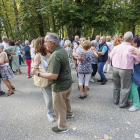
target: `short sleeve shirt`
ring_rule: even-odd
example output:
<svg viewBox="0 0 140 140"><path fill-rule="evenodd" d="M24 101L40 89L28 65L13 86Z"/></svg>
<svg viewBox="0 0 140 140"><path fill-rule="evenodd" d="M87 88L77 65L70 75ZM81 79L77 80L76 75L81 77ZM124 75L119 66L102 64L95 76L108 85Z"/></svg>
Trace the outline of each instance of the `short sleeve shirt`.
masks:
<svg viewBox="0 0 140 140"><path fill-rule="evenodd" d="M72 83L71 72L69 64L69 61L67 53L64 48L59 45L60 46L55 47L51 53L50 60L49 58L48 65L48 70L47 72L49 73L58 74L58 78L55 80L49 79L49 83L51 84L52 91L56 92L60 92L68 90L71 87Z"/></svg>
<svg viewBox="0 0 140 140"><path fill-rule="evenodd" d="M102 50L102 52L106 53L108 49L107 46L104 46Z"/></svg>
<svg viewBox="0 0 140 140"><path fill-rule="evenodd" d="M78 66L77 71L79 74L91 74L92 72L92 63L91 65L92 59L94 56L95 55L93 51L89 50L85 55L83 51L80 51L77 53L76 54L77 57L82 56L84 57L84 60L79 62Z"/></svg>

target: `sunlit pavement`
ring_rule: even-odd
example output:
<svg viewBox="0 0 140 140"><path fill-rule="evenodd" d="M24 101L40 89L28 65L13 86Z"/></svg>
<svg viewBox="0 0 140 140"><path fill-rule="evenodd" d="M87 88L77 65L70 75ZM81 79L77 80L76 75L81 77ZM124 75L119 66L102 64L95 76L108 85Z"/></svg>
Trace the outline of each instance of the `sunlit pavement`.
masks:
<svg viewBox="0 0 140 140"><path fill-rule="evenodd" d="M25 64L21 66L22 74L16 75L11 81L16 89L13 95L6 97L5 95L0 97L0 140L97 140L135 140L139 138L140 132L140 111L134 112L129 112L128 109L120 109L118 105L114 105L112 100L113 92L113 88L112 75L108 74L106 75L109 80L106 85L100 85L101 83L96 82L89 85L88 97L83 100L78 98L79 93L78 86L78 82L76 72L73 67L72 73L74 82L72 86L73 87L72 92L70 97L72 109L75 115L74 118L67 119L67 123L69 130L66 134L57 134L52 132L50 129L58 124L56 122L52 123L48 121L45 103L41 92L41 88L35 87L32 78L28 79L27 76L27 67ZM6 92L8 90L2 81L2 90ZM98 73L95 78L99 78Z"/></svg>

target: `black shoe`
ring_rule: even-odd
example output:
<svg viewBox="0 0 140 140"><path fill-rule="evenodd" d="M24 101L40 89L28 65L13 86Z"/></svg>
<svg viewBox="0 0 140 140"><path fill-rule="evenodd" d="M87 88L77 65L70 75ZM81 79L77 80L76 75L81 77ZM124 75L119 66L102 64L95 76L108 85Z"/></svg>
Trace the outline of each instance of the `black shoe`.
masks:
<svg viewBox="0 0 140 140"><path fill-rule="evenodd" d="M97 82L103 82L103 80L97 80Z"/></svg>
<svg viewBox="0 0 140 140"><path fill-rule="evenodd" d="M102 85L106 84L106 83L108 80L104 81L100 84Z"/></svg>
<svg viewBox="0 0 140 140"><path fill-rule="evenodd" d="M56 127L53 127L52 130L53 132L58 133L65 133L69 130L68 129L64 130L59 129L57 125Z"/></svg>

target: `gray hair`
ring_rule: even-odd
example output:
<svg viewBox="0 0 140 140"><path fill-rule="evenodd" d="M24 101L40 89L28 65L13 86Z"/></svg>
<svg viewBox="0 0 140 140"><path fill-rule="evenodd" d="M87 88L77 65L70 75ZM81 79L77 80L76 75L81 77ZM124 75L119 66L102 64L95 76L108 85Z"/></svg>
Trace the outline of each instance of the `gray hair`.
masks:
<svg viewBox="0 0 140 140"><path fill-rule="evenodd" d="M0 45L0 49L4 49L4 46L1 42Z"/></svg>
<svg viewBox="0 0 140 140"><path fill-rule="evenodd" d="M77 35L76 34L75 39L80 37Z"/></svg>
<svg viewBox="0 0 140 140"><path fill-rule="evenodd" d="M49 35L49 39L48 37L49 41L51 41L55 43L53 44L59 45L60 41L59 40L59 36L55 33L53 33L47 32L47 35Z"/></svg>
<svg viewBox="0 0 140 140"><path fill-rule="evenodd" d="M103 38L105 41L106 39L106 37L104 36L100 37Z"/></svg>
<svg viewBox="0 0 140 140"><path fill-rule="evenodd" d="M5 36L1 39L4 40L8 39L7 38L7 36Z"/></svg>
<svg viewBox="0 0 140 140"><path fill-rule="evenodd" d="M25 42L25 45L29 45L29 41L27 39Z"/></svg>
<svg viewBox="0 0 140 140"><path fill-rule="evenodd" d="M96 38L100 37L101 36L97 35Z"/></svg>
<svg viewBox="0 0 140 140"><path fill-rule="evenodd" d="M81 37L80 40L81 42L83 38L86 40L86 38L84 37Z"/></svg>
<svg viewBox="0 0 140 140"><path fill-rule="evenodd" d="M125 33L124 36L124 41L131 41L131 40L133 37L133 33L129 31Z"/></svg>
<svg viewBox="0 0 140 140"><path fill-rule="evenodd" d="M96 42L98 41L95 40L91 41L91 46L95 46L94 45L98 43Z"/></svg>

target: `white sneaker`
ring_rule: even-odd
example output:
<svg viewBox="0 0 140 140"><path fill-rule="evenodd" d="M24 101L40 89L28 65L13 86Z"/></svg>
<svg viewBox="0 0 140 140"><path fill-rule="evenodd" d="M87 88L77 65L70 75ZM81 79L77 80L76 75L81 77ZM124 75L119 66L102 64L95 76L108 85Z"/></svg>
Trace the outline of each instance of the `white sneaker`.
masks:
<svg viewBox="0 0 140 140"><path fill-rule="evenodd" d="M93 83L95 82L91 77L89 81Z"/></svg>
<svg viewBox="0 0 140 140"><path fill-rule="evenodd" d="M28 74L27 78L31 78L30 74L29 76Z"/></svg>
<svg viewBox="0 0 140 140"><path fill-rule="evenodd" d="M133 106L131 106L128 110L132 112L139 110L139 107Z"/></svg>
<svg viewBox="0 0 140 140"><path fill-rule="evenodd" d="M97 80L97 78L95 76L91 79L93 79Z"/></svg>
<svg viewBox="0 0 140 140"><path fill-rule="evenodd" d="M54 118L52 114L47 114L48 118L50 122L54 122Z"/></svg>

